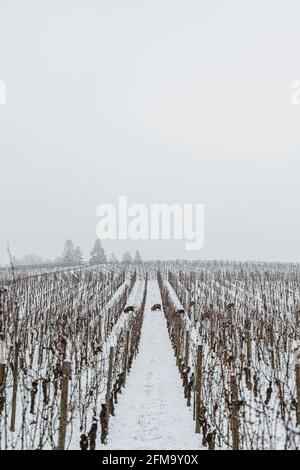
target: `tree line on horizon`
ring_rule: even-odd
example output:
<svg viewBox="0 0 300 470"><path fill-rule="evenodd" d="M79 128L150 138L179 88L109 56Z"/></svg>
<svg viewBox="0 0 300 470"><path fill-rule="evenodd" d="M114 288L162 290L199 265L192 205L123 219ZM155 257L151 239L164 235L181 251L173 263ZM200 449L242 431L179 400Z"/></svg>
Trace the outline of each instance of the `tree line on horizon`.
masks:
<svg viewBox="0 0 300 470"><path fill-rule="evenodd" d="M11 257L11 262L16 266L29 265L54 264L67 266L76 265L81 265L86 263L81 249L78 245L74 245L73 240L69 239L65 242L62 254L53 260L47 260L34 254L28 254L22 258L18 258L14 256ZM90 265L94 265L110 263L116 263L120 262L125 264L129 264L133 263L138 264L142 263L142 259L139 251L137 250L134 256L128 251L123 254L122 260L118 260L113 252L108 258L103 247L100 239L97 239L92 248L88 262Z"/></svg>
<svg viewBox="0 0 300 470"><path fill-rule="evenodd" d="M83 264L84 262L82 252L79 246L74 246L72 240L66 240L63 252L61 259L62 264L66 265L79 264ZM114 253L111 254L109 258L107 256L103 247L100 239L97 239L95 242L91 252L90 253L89 264L94 265L109 263L115 263L119 262ZM142 259L140 254L138 250L137 250L134 257L128 251L124 253L121 262L126 264L135 263L141 263Z"/></svg>

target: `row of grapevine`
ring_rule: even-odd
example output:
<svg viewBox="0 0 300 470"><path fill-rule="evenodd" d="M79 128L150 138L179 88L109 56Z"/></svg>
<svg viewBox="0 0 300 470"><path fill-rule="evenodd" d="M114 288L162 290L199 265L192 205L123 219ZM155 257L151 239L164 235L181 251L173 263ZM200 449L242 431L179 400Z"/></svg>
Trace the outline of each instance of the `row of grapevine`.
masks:
<svg viewBox="0 0 300 470"><path fill-rule="evenodd" d="M114 403L125 382L127 372L137 351L143 314L146 285L138 283L134 272L126 276L124 272L104 272L99 266L82 269L69 269L41 272L25 276L7 276L1 280L0 295L0 449L40 449L95 448L97 433L100 429L103 443L107 437L109 416L114 412ZM137 286L143 292L138 299L136 311L124 318L124 308Z"/></svg>
<svg viewBox="0 0 300 470"><path fill-rule="evenodd" d="M299 268L295 265L276 265L269 269L264 265L255 264L251 265L210 263L203 266L185 266L170 265L168 276L158 275L169 332L182 378L188 405L193 407L196 432L202 433L201 441L211 449L219 448L238 449L267 449L278 448L295 449L300 447L300 392L299 331L300 322L299 287Z"/></svg>

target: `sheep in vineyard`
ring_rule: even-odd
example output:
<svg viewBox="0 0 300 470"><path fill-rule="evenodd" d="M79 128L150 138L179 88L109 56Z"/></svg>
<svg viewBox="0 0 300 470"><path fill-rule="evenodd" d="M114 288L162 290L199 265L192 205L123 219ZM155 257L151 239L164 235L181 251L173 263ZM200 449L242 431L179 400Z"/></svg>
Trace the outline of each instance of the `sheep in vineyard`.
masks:
<svg viewBox="0 0 300 470"><path fill-rule="evenodd" d="M183 309L176 309L175 314L178 315L184 315L185 314L185 310Z"/></svg>
<svg viewBox="0 0 300 470"><path fill-rule="evenodd" d="M151 311L156 311L161 310L161 304L155 304L151 307Z"/></svg>
<svg viewBox="0 0 300 470"><path fill-rule="evenodd" d="M134 312L135 311L135 307L133 306L126 306L125 310L124 308L124 313Z"/></svg>

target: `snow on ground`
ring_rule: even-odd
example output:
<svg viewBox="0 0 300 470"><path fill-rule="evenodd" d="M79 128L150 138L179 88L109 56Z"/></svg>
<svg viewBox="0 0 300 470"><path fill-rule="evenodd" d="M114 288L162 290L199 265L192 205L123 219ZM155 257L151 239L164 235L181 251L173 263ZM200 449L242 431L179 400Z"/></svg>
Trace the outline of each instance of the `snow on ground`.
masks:
<svg viewBox="0 0 300 470"><path fill-rule="evenodd" d="M159 287L156 281L149 281L139 354L135 360L127 380L126 386L119 398L115 410L116 416L110 419L108 442L107 446L100 445L102 449L152 449L156 450L167 449L195 449L200 448L200 435L194 433L194 423L191 409L186 406L181 380L176 364L174 355L168 335L166 322L163 312L151 312L151 306L155 303L162 303Z"/></svg>

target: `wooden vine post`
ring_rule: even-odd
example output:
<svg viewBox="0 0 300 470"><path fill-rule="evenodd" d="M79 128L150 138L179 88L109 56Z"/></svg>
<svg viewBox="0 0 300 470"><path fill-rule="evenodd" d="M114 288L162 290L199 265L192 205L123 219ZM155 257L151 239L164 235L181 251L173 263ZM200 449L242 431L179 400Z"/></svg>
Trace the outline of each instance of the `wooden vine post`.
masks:
<svg viewBox="0 0 300 470"><path fill-rule="evenodd" d="M2 391L4 387L5 370L5 362L0 362L0 391L2 396Z"/></svg>
<svg viewBox="0 0 300 470"><path fill-rule="evenodd" d="M203 349L202 345L198 345L197 352L196 372L195 389L195 431L196 433L200 433L200 416L201 396L201 391L202 369L202 365Z"/></svg>
<svg viewBox="0 0 300 470"><path fill-rule="evenodd" d="M233 449L235 450L239 450L239 428L238 405L238 389L237 385L236 376L232 374L230 382L231 390L231 421L232 439Z"/></svg>
<svg viewBox="0 0 300 470"><path fill-rule="evenodd" d="M12 409L11 414L10 431L15 432L16 411L17 405L17 401L18 379L19 357L19 349L20 347L18 339L18 330L19 316L19 312L17 308L16 315L14 327L14 345L15 345L13 365L12 366L13 378L12 401Z"/></svg>
<svg viewBox="0 0 300 470"><path fill-rule="evenodd" d="M123 377L123 384L122 382L123 387L125 387L127 375L128 367L129 346L130 344L130 329L129 329L126 334L126 339L125 350L124 361L123 370L124 368Z"/></svg>
<svg viewBox="0 0 300 470"><path fill-rule="evenodd" d="M5 377L6 359L5 348L5 344L4 335L1 334L0 345L0 412L1 414L4 404L4 397Z"/></svg>
<svg viewBox="0 0 300 470"><path fill-rule="evenodd" d="M67 427L68 409L69 382L70 368L70 361L66 360L63 363L61 383L61 394L60 417L59 433L58 442L58 450L65 450L66 431Z"/></svg>
<svg viewBox="0 0 300 470"><path fill-rule="evenodd" d="M190 335L189 331L186 331L185 346L185 355L184 362L185 368L187 368L189 364L189 351Z"/></svg>
<svg viewBox="0 0 300 470"><path fill-rule="evenodd" d="M295 351L294 353L295 367L296 383L297 403L297 425L300 425L300 346L298 346Z"/></svg>
<svg viewBox="0 0 300 470"><path fill-rule="evenodd" d="M106 418L107 426L108 426L110 415L110 399L112 383L112 375L114 356L114 348L112 345L110 348L109 358L109 362L108 375L107 382L106 401Z"/></svg>
<svg viewBox="0 0 300 470"><path fill-rule="evenodd" d="M176 364L178 368L180 355L180 351L181 329L181 325L179 321L177 321L176 324Z"/></svg>
<svg viewBox="0 0 300 470"><path fill-rule="evenodd" d="M12 409L11 416L10 429L13 433L15 430L16 413L17 403L17 398L18 382L18 378L19 356L19 344L17 340L15 343L15 350L13 366L13 380L12 401Z"/></svg>

